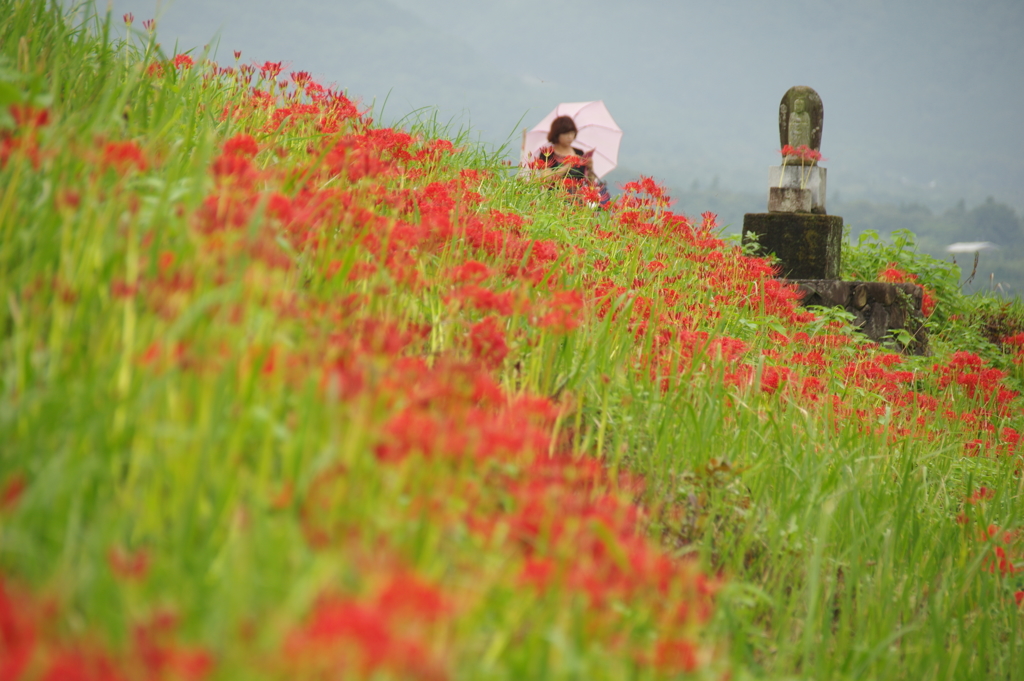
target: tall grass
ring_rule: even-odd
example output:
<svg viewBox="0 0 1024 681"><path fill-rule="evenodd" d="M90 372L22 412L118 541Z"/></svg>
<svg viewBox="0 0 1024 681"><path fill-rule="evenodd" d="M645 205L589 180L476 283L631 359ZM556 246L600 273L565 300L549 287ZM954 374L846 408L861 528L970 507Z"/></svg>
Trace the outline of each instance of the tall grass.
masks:
<svg viewBox="0 0 1024 681"><path fill-rule="evenodd" d="M11 678L42 678L74 660L83 677L235 678L666 678L670 677L947 679L1022 678L1022 523L1020 341L1011 337L980 347L956 347L969 334L952 308L969 304L915 259L863 251L860 261L912 271L938 296L936 356L910 359L871 345L841 324L801 311L768 266L721 240L713 216L684 219L649 177L630 184L613 212L595 212L540 184L514 178L495 154L423 116L406 131L372 127L341 93L316 90L302 74L275 73L274 64L222 66L162 53L145 27L116 38L112 18L36 2L0 0L0 91L7 116L0 123L0 631L0 668Z"/></svg>

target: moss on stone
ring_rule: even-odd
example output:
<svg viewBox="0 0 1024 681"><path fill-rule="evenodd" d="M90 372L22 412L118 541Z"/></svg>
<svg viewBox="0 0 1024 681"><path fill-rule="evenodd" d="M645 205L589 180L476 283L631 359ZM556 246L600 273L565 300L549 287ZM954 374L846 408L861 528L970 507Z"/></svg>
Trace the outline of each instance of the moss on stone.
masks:
<svg viewBox="0 0 1024 681"><path fill-rule="evenodd" d="M790 279L835 279L839 277L843 221L841 217L803 213L762 213L744 215L743 242L755 239L762 255L774 254L779 260L782 269L780 276Z"/></svg>

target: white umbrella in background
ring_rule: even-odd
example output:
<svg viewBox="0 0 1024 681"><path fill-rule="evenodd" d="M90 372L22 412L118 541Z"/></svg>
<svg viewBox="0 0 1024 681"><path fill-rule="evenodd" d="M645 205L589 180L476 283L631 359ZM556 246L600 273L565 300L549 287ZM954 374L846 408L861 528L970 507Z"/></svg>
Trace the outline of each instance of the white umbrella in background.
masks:
<svg viewBox="0 0 1024 681"><path fill-rule="evenodd" d="M594 173L601 178L616 167L620 142L623 133L612 118L602 100L589 102L561 103L535 126L525 134L521 163L524 167L528 165L530 160L537 158L537 152L542 148L551 144L547 139L551 124L556 117L567 115L572 118L577 128L577 137L572 145L586 152L594 149L593 162Z"/></svg>
<svg viewBox="0 0 1024 681"><path fill-rule="evenodd" d="M948 245L945 250L950 253L956 254L965 253L977 253L981 251L996 248L996 244L989 242L958 242Z"/></svg>
<svg viewBox="0 0 1024 681"><path fill-rule="evenodd" d="M995 248L998 246L991 242L957 242L947 246L945 250L953 255L953 262L956 263L956 255L966 253L974 253L974 260L972 270L969 276L962 285L966 285L972 282L976 274L981 251Z"/></svg>

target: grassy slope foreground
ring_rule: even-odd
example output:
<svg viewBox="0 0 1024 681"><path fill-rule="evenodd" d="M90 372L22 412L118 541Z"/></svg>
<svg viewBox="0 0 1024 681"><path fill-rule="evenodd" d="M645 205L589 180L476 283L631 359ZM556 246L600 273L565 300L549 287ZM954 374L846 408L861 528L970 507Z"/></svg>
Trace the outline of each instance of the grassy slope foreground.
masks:
<svg viewBox="0 0 1024 681"><path fill-rule="evenodd" d="M710 213L695 221L673 212L660 186L646 178L629 184L614 211L596 213L510 175L495 159L427 128L381 129L344 95L271 63L220 68L194 55L162 55L136 24L127 43L107 37L103 23L81 26L39 1L0 0L0 409L0 679L485 679L832 678L1024 678L1021 398L1023 334L981 336L963 322L976 304L935 280L934 356L911 359L862 343L837 314L804 312L767 264L722 241ZM911 255L878 247L852 251L851 261L893 277L934 276Z"/></svg>

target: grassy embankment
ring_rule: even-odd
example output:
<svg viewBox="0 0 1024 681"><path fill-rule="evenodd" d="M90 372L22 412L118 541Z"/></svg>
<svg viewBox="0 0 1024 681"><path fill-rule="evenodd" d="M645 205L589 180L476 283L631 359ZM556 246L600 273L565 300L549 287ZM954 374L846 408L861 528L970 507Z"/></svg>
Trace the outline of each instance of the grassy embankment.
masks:
<svg viewBox="0 0 1024 681"><path fill-rule="evenodd" d="M964 321L993 303L957 293L954 273L908 251L849 248L850 262L892 278L916 273L935 295L932 358L905 357L865 344L837 316L803 312L766 264L720 239L712 215L694 221L674 213L656 182L632 182L614 212L594 212L511 176L494 155L419 124L407 131L378 128L342 94L270 65L222 69L193 56L162 55L137 24L123 43L101 25L79 25L37 2L0 0L0 488L0 678L333 678L654 679L690 672L698 676L911 679L1022 678L1022 401L1020 308L1002 309L1004 328L984 334Z"/></svg>

